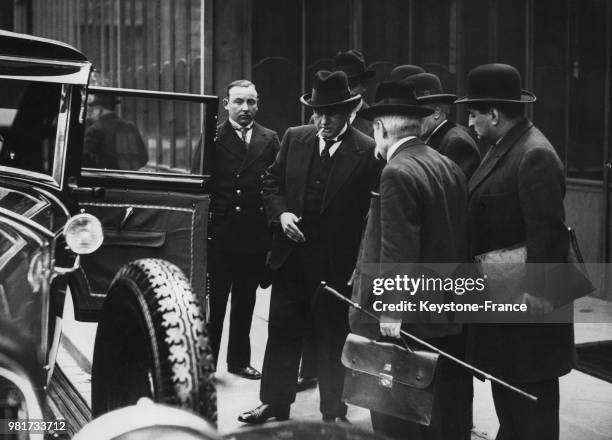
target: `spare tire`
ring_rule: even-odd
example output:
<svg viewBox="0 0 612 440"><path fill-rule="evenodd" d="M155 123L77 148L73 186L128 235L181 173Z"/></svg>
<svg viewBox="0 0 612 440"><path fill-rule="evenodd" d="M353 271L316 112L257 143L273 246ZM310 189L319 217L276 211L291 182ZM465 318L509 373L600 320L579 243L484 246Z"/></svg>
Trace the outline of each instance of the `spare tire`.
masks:
<svg viewBox="0 0 612 440"><path fill-rule="evenodd" d="M202 416L212 423L216 423L216 395L213 379L214 366L212 352L208 344L204 315L200 304L187 279L178 267L166 261L157 259L140 259L123 266L116 275L110 287L102 308L96 336L92 366L92 412L94 417L118 408L135 404L140 397L149 397L155 401L190 410Z"/></svg>

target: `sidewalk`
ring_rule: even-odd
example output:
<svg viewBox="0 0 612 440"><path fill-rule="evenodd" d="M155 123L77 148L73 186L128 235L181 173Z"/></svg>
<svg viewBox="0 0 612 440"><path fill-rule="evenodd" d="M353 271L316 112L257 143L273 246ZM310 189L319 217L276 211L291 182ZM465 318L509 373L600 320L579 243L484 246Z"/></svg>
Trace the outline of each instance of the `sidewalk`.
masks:
<svg viewBox="0 0 612 440"><path fill-rule="evenodd" d="M561 393L560 411L562 440L612 440L612 384L577 371L573 371L560 379ZM238 415L259 405L259 382L240 378L226 372L226 362L227 327L222 342L217 374L218 410L218 426L220 431L226 433L239 429L244 425L236 420ZM612 324L598 324L604 321L612 322L612 303L589 297L577 301L575 305L577 320L584 322L575 325L577 343L612 339ZM474 380L474 424L473 439L494 439L498 426L488 383ZM267 320L270 294L268 289L258 291L251 332L252 354L252 365L261 370L267 336ZM64 333L82 355L77 363L91 362L96 324L75 322L69 311L65 316ZM320 420L318 389L298 393L296 402L292 407L291 418L297 420ZM364 429L371 429L369 412L350 405L348 417L353 424ZM81 377L77 380L88 400L90 396L87 387L89 381ZM75 363L67 360L63 349L59 365L68 362L73 369Z"/></svg>
<svg viewBox="0 0 612 440"><path fill-rule="evenodd" d="M577 371L574 371L560 379L561 395L560 409L561 425L561 440L612 440L612 384L592 377ZM223 432L230 432L245 426L235 418L242 412L253 408L260 404L259 397L259 381L246 380L226 372L225 358L226 354L226 331L224 331L217 376L219 380L217 385L219 414L218 427ZM612 324L600 324L595 322L606 320L612 322L612 304L595 298L583 298L574 304L578 321L587 321L582 314L589 314L591 323L575 324L577 343L589 341L612 339ZM498 426L490 391L490 384L474 380L474 424L473 439L494 439ZM252 363L255 368L261 369L267 336L267 320L270 294L268 290L258 292L251 332L252 356ZM298 393L296 402L292 407L291 418L298 420L319 420L321 416L318 410L318 389ZM371 429L368 411L350 405L348 419L355 425L367 429Z"/></svg>

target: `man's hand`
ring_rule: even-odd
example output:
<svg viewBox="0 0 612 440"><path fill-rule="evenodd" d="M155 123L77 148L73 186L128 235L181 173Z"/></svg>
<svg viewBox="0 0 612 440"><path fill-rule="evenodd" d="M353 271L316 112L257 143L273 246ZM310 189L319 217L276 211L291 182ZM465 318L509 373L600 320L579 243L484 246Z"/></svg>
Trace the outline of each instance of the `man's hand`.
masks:
<svg viewBox="0 0 612 440"><path fill-rule="evenodd" d="M380 329L382 336L391 337L399 339L401 336L400 332L402 321L388 316L382 315L380 325Z"/></svg>
<svg viewBox="0 0 612 440"><path fill-rule="evenodd" d="M536 296L525 292L523 294L522 303L527 305L528 310L532 315L537 316L541 316L553 312L554 308L550 301L542 297Z"/></svg>
<svg viewBox="0 0 612 440"><path fill-rule="evenodd" d="M384 336L391 337L399 339L400 337L401 322L399 323L382 323L381 321L380 326L380 330L382 335Z"/></svg>
<svg viewBox="0 0 612 440"><path fill-rule="evenodd" d="M303 234L300 230L297 225L301 219L297 217L297 216L290 212L283 212L279 218L283 231L288 238L295 242L305 242L305 238Z"/></svg>

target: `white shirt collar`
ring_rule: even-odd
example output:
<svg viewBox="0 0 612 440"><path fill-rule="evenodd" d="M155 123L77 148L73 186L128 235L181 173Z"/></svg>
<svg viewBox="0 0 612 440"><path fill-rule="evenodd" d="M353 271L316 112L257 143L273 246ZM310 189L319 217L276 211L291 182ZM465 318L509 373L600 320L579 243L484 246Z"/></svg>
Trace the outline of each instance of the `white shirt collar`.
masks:
<svg viewBox="0 0 612 440"><path fill-rule="evenodd" d="M359 101L359 102L353 109L351 114L349 123L352 124L356 117L358 111L362 108L364 103L363 99Z"/></svg>
<svg viewBox="0 0 612 440"><path fill-rule="evenodd" d="M254 121L253 121L245 127L242 126L230 118L229 117L229 121L232 126L232 128L236 131L239 138L242 139L242 129L245 128L247 129L246 136L246 143L249 144L251 140L252 136L253 128Z"/></svg>
<svg viewBox="0 0 612 440"><path fill-rule="evenodd" d="M397 149L404 143L417 137L415 136L409 136L401 139L392 144L387 151L386 158L387 162L389 161Z"/></svg>
<svg viewBox="0 0 612 440"><path fill-rule="evenodd" d="M445 120L440 123L440 124L436 126L429 136L427 137L427 141L425 142L428 142L431 138L443 125L447 123L448 120L446 118Z"/></svg>
<svg viewBox="0 0 612 440"><path fill-rule="evenodd" d="M341 138L348 129L348 125L345 124L345 125L335 138L335 143L330 147L329 152L330 158L335 153L341 143L342 139L338 140L338 138ZM321 136L317 136L319 137L319 151L320 155L323 151L325 146L325 141Z"/></svg>

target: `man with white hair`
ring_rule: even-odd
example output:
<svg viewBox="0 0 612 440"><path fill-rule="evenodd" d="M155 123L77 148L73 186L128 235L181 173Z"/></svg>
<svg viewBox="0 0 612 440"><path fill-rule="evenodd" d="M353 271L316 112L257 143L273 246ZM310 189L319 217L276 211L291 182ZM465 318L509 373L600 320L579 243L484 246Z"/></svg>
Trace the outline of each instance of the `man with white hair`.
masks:
<svg viewBox="0 0 612 440"><path fill-rule="evenodd" d="M434 112L417 101L413 83L404 80L384 82L378 88L374 105L362 111L362 116L373 121L376 154L387 161L382 172L378 194L373 194L354 280L352 299L371 311L373 302L372 277L388 277L410 268L410 276L421 276L413 271L418 267L437 271L440 264L465 262L467 255L467 186L465 176L457 164L425 144L419 138L421 119ZM441 357L437 369L436 397L430 426L425 426L372 411L372 422L374 430L395 438L460 440L469 438L471 429L471 376L456 365ZM380 316L382 323L378 324L351 311L350 322L352 331L372 339L383 337L399 338L401 328L460 358L464 356L465 346L459 324L434 324L424 316L408 316L383 312ZM398 297L397 292L379 297L391 301ZM372 267L378 267L378 273L372 274Z"/></svg>

